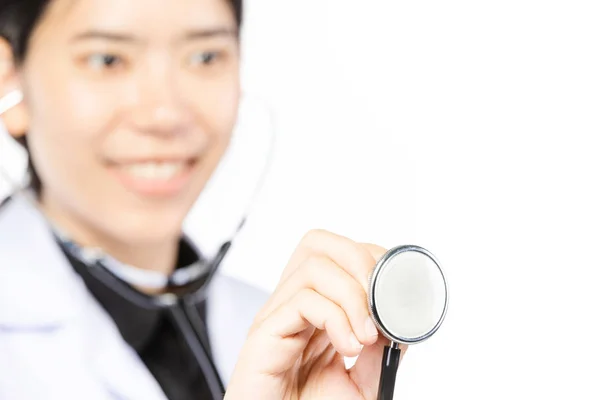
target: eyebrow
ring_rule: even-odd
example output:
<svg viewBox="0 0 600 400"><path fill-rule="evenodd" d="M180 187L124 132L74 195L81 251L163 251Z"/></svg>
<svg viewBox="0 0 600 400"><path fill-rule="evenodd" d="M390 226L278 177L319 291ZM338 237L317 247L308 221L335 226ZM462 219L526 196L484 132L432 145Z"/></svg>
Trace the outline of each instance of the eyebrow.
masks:
<svg viewBox="0 0 600 400"><path fill-rule="evenodd" d="M75 35L70 42L74 42L90 40L106 40L115 42L130 43L137 43L142 42L142 39L133 35L113 31L96 29L92 29ZM237 29L235 29L220 27L222 28L199 29L189 30L184 33L178 41L186 41L219 37L228 37L237 38L239 33Z"/></svg>
<svg viewBox="0 0 600 400"><path fill-rule="evenodd" d="M238 30L229 28L214 28L212 29L190 30L186 32L183 36L183 40L189 40L209 38L218 37L238 37Z"/></svg>
<svg viewBox="0 0 600 400"><path fill-rule="evenodd" d="M112 31L98 30L89 30L78 34L72 37L71 42L75 42L89 40L106 40L118 42L138 42L139 40L135 36L127 34Z"/></svg>

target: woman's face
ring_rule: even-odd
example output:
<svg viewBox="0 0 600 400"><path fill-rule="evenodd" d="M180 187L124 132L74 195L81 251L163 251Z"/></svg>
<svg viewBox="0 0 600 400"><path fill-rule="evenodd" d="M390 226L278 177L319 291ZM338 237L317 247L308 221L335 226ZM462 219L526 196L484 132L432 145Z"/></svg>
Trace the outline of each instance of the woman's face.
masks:
<svg viewBox="0 0 600 400"><path fill-rule="evenodd" d="M51 216L74 230L87 229L91 235L102 235L126 242L160 240L179 233L183 219L197 198L226 149L236 118L239 96L239 59L235 17L227 0L54 0L32 35L26 59L19 71L28 119L27 136L32 159L42 182L42 203Z"/></svg>

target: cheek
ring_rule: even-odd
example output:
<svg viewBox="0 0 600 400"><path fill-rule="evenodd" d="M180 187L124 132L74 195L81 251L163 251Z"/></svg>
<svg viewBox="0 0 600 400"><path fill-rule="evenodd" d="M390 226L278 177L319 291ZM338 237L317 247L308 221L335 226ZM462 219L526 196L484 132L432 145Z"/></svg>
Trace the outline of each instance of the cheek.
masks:
<svg viewBox="0 0 600 400"><path fill-rule="evenodd" d="M34 83L35 90L30 95L30 106L35 130L48 131L55 136L54 140L61 142L65 139L79 141L91 141L102 131L102 127L110 122L110 118L112 114L114 105L110 102L114 97L107 88L98 87L74 78L67 77L63 79L57 78L45 80L41 79Z"/></svg>
<svg viewBox="0 0 600 400"><path fill-rule="evenodd" d="M89 145L103 131L103 127L109 123L110 117L113 112L110 100L114 98L115 94L111 94L111 90L101 85L79 77L73 70L59 63L50 65L48 69L37 69L28 73L28 89L27 98L31 116L31 134L36 135L43 135L54 144L70 148L77 147L81 145Z"/></svg>
<svg viewBox="0 0 600 400"><path fill-rule="evenodd" d="M220 158L227 148L237 121L240 96L239 86L230 85L229 87L215 89L212 105L208 108L209 112L208 114L209 124L215 138L214 154L213 155L214 163L218 163Z"/></svg>
<svg viewBox="0 0 600 400"><path fill-rule="evenodd" d="M211 144L209 152L204 154L203 167L196 179L192 191L194 196L198 195L217 167L228 147L237 119L240 96L240 89L236 82L229 81L228 83L220 84L203 85L203 90L195 93L202 93L202 96L190 97L194 99L193 104L199 125L203 127L205 134L209 135Z"/></svg>
<svg viewBox="0 0 600 400"><path fill-rule="evenodd" d="M30 117L28 135L32 159L44 184L49 187L60 187L66 191L71 187L79 187L92 176L98 158L94 150L108 118L101 111L106 109L100 91L97 95L92 91L86 90L76 82L63 80L66 84L60 85L61 80L44 81L40 79L32 85L35 89L27 94L27 104Z"/></svg>
<svg viewBox="0 0 600 400"><path fill-rule="evenodd" d="M239 81L237 76L230 76L226 79L216 80L209 83L205 83L192 95L195 100L195 107L210 130L210 134L221 141L223 140L228 141L236 122L240 97L240 90ZM197 93L201 93L200 97Z"/></svg>

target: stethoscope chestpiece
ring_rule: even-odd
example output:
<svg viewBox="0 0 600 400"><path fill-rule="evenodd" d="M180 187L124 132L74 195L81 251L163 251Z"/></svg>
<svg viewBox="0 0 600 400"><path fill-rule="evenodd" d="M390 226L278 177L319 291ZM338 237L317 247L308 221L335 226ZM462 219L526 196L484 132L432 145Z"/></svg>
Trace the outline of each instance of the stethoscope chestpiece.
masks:
<svg viewBox="0 0 600 400"><path fill-rule="evenodd" d="M448 304L448 294L446 278L439 263L431 253L423 248L412 245L393 247L381 257L371 274L369 286L369 308L375 323L383 335L393 342L405 344L414 344L422 342L429 338L439 329L446 315Z"/></svg>
<svg viewBox="0 0 600 400"><path fill-rule="evenodd" d="M370 313L379 330L392 343L384 349L378 399L393 399L396 374L400 361L400 344L413 345L427 340L439 329L445 318L448 305L448 292L446 278L438 261L430 252L418 246L406 245L392 248L380 258L370 276L368 298Z"/></svg>

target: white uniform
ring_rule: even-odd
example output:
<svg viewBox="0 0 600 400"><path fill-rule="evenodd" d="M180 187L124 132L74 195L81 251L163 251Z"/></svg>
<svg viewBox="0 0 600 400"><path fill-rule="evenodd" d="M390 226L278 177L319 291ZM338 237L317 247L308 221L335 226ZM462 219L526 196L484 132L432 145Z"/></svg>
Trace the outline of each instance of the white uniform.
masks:
<svg viewBox="0 0 600 400"><path fill-rule="evenodd" d="M122 338L112 319L89 292L62 252L42 214L21 195L16 195L11 201L0 209L0 400L60 399L97 400L167 400L161 388L135 352ZM208 292L207 324L213 358L224 385L228 382L253 319L266 300L266 294L257 289L223 275L217 275L212 282Z"/></svg>

